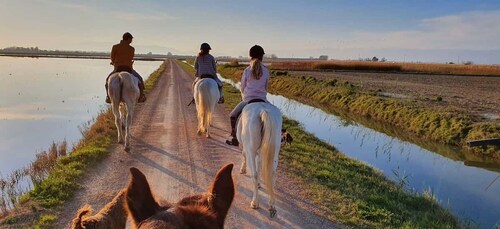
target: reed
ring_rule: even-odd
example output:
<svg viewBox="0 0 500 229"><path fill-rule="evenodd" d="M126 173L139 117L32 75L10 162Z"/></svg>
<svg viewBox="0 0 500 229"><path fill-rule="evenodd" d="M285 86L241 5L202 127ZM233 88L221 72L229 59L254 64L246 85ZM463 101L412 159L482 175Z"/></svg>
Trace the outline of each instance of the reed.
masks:
<svg viewBox="0 0 500 229"><path fill-rule="evenodd" d="M31 188L37 186L45 179L56 164L58 159L67 155L67 143L65 140L60 143L53 142L47 150L35 154L35 159L26 166L22 168L13 171L5 178L0 176L0 217L7 215L10 210L20 203L20 198L24 195L28 193Z"/></svg>
<svg viewBox="0 0 500 229"><path fill-rule="evenodd" d="M290 61L288 62L273 62L270 66L271 69L280 70L341 70L364 71L398 72L418 73L437 74L475 75L486 76L500 76L500 65L481 65L459 64L420 63L397 63L381 62L359 61Z"/></svg>

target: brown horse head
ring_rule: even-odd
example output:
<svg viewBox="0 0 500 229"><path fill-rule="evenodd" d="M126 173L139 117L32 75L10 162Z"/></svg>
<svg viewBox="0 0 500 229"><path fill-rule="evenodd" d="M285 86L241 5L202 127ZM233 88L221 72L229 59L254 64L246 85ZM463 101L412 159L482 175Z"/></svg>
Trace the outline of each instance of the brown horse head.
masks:
<svg viewBox="0 0 500 229"><path fill-rule="evenodd" d="M126 192L126 205L130 215L132 218L136 228L164 228L168 229L187 228L223 228L225 219L234 197L235 192L233 180L231 175L233 164L228 164L218 171L207 193L186 197L181 200L176 204L162 203L157 202L152 193L145 175L136 168L130 168L131 177Z"/></svg>

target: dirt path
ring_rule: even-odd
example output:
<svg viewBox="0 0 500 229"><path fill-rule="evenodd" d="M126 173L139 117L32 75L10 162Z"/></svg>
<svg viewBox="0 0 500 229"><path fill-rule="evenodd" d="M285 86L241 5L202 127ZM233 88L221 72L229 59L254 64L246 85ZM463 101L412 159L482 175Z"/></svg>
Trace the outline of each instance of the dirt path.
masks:
<svg viewBox="0 0 500 229"><path fill-rule="evenodd" d="M194 106L185 107L192 97L191 83L193 78L172 60L167 60L164 76L160 78L155 89L149 93L147 102L138 106L132 130L132 152L127 153L122 150L122 146L115 145L109 156L89 172L82 181L84 188L76 193L76 197L62 208L65 208L58 217L56 228L68 228L77 209L87 202L95 209L99 209L112 199L119 189L123 188L128 180L128 169L132 166L139 168L146 175L155 194L169 201L175 202L184 196L205 191L219 167L227 163L234 163L238 169L242 159L239 149L225 145L224 140L229 134L228 114L218 105L210 138L201 137L196 134L196 111ZM267 203L267 195L261 196L261 208L257 210L250 209L251 188L249 175L240 175L237 168L233 170L233 177L237 186L237 193L226 222L226 228L339 228L341 227L310 212L322 212L319 208L310 202L299 197L301 188L288 182L292 180L282 172L283 168L278 167L277 188L277 203L278 217L273 219L268 218Z"/></svg>
<svg viewBox="0 0 500 229"><path fill-rule="evenodd" d="M449 110L454 110L474 115L481 119L490 120L500 120L500 90L498 85L500 85L500 77L463 76L457 75L437 75L415 74L379 73L369 73L345 71L325 72L301 71L289 71L294 75L301 75L312 76L323 79L329 79L333 78L348 81L367 90L375 92L379 90L389 96L412 99L426 107L434 107ZM436 101L436 97L441 97L443 101Z"/></svg>

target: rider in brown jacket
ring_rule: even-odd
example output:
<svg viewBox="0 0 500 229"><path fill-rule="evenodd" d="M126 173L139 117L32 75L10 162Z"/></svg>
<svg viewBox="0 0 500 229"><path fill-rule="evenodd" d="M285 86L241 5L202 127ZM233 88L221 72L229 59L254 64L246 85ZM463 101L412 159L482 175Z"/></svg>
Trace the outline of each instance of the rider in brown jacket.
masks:
<svg viewBox="0 0 500 229"><path fill-rule="evenodd" d="M111 63L114 67L113 73L112 71L106 80L105 89L106 87L106 95L108 90L107 91L108 86L107 84L109 76L114 73L122 71L126 71L132 74L139 79L139 85L140 93L139 102L143 102L147 99L144 94L144 83L142 78L133 68L133 61L135 49L131 45L133 37L130 33L126 32L123 36L119 44L113 45L111 53ZM109 96L108 94L106 98L106 103L111 103Z"/></svg>

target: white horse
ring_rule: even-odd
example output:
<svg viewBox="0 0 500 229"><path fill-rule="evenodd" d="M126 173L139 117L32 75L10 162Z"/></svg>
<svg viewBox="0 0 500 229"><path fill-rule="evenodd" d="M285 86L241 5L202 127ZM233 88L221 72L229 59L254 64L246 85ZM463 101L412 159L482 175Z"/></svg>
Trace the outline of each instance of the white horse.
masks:
<svg viewBox="0 0 500 229"><path fill-rule="evenodd" d="M118 131L118 143L124 143L125 148L126 152L130 150L130 128L133 116L134 108L138 100L140 92L138 85L138 79L130 73L126 72L118 72L110 76L108 80L108 93L111 100L112 108L113 113L115 117L115 124ZM126 111L120 108L120 104L125 103Z"/></svg>
<svg viewBox="0 0 500 229"><path fill-rule="evenodd" d="M194 87L194 97L196 105L198 121L198 128L197 132L200 136L200 134L205 133L207 138L209 135L209 127L212 123L212 115L215 110L215 106L217 103L220 96L218 86L216 81L210 78L203 78L196 83Z"/></svg>
<svg viewBox="0 0 500 229"><path fill-rule="evenodd" d="M237 130L237 139L242 144L243 152L243 161L239 173L246 174L246 162L248 162L253 182L253 194L251 207L255 209L259 207L258 198L258 192L259 164L261 164L261 172L264 183L267 188L269 196L269 209L271 218L276 215L276 210L274 206L275 200L274 187L274 178L278 163L278 156L281 145L282 115L279 109L270 103L259 102L249 104L245 106L238 121Z"/></svg>

